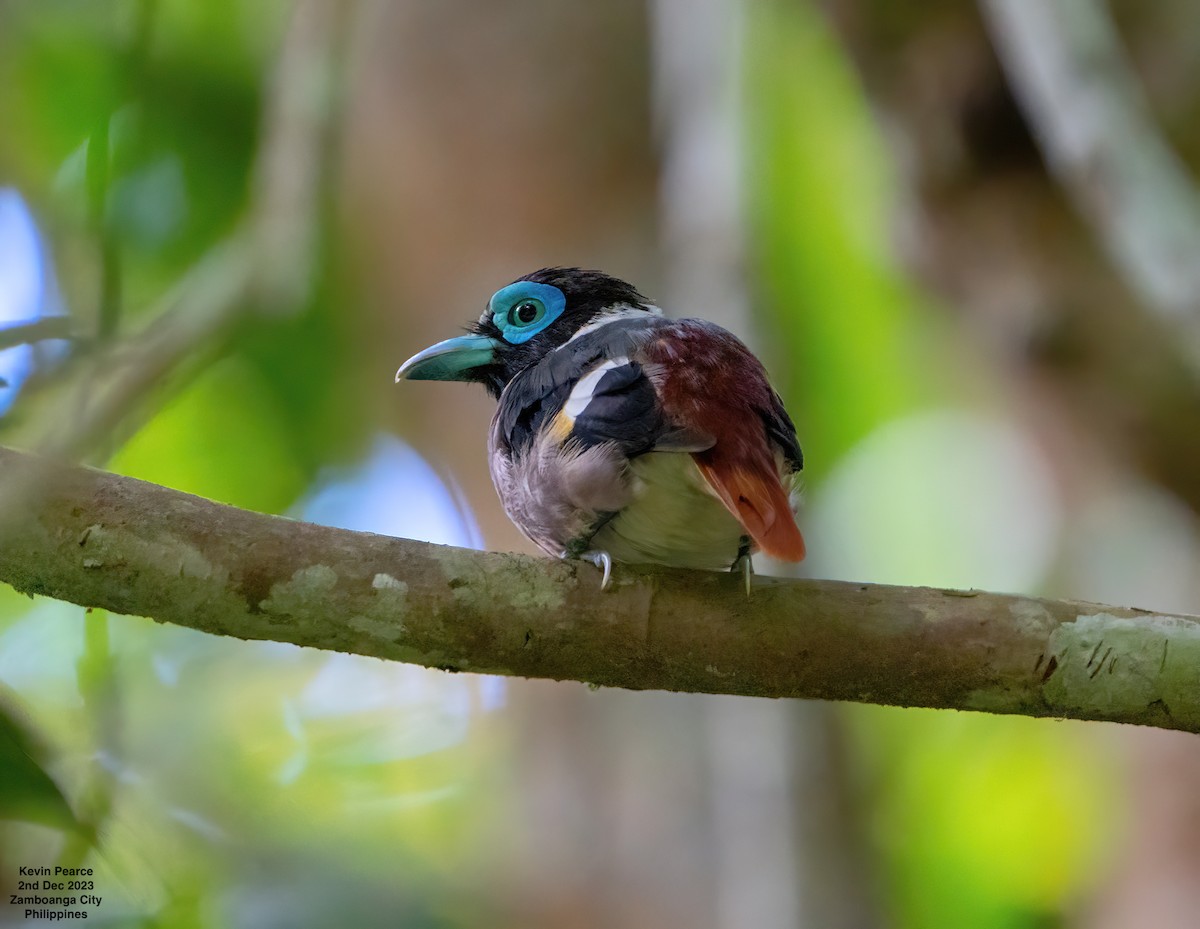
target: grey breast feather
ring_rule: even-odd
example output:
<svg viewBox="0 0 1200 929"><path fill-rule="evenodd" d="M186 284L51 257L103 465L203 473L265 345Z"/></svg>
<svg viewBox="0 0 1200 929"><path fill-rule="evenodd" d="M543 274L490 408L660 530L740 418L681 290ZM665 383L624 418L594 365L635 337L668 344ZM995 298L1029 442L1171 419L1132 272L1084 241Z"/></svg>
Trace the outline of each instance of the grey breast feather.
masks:
<svg viewBox="0 0 1200 929"><path fill-rule="evenodd" d="M607 443L585 448L570 440L560 445L548 430L542 430L526 449L507 454L499 445L499 430L494 423L489 446L491 473L498 494L510 519L544 551L557 557L566 555L571 544L588 536L603 515L623 509L632 499L625 471L626 459L618 447Z"/></svg>

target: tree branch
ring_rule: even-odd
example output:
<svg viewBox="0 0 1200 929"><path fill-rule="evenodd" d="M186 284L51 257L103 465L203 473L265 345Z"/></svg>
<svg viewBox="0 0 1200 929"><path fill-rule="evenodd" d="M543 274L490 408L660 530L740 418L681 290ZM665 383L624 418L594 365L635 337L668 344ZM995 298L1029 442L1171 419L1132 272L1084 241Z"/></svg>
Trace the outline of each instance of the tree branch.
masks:
<svg viewBox="0 0 1200 929"><path fill-rule="evenodd" d="M36 343L41 341L57 339L71 339L77 336L74 320L66 316L46 316L33 320L0 327L0 350L16 346Z"/></svg>
<svg viewBox="0 0 1200 929"><path fill-rule="evenodd" d="M757 577L750 599L738 579L722 574L619 565L613 590L601 593L593 567L507 554L483 553L313 525L236 509L147 483L0 448L0 475L21 477L35 471L43 490L19 509L0 543L0 579L18 590L238 638L273 640L446 669L578 681L624 688L825 699L1127 722L1200 732L1200 619L1089 604L986 593Z"/></svg>

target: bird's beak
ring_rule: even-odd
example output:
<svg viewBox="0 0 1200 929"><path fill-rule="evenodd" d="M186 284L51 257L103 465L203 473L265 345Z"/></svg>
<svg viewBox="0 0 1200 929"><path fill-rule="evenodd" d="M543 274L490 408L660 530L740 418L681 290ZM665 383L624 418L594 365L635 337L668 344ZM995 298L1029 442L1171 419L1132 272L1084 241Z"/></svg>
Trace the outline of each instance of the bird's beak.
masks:
<svg viewBox="0 0 1200 929"><path fill-rule="evenodd" d="M469 380L468 371L494 363L496 350L501 344L496 340L485 335L471 334L442 341L416 354L403 363L397 372L395 380Z"/></svg>

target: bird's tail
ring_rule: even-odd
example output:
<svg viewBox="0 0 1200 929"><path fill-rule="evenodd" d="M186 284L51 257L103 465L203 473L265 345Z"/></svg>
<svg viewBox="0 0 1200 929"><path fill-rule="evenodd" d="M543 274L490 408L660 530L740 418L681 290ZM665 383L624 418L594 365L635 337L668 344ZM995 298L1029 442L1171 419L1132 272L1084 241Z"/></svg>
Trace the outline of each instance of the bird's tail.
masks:
<svg viewBox="0 0 1200 929"><path fill-rule="evenodd" d="M701 460L698 456L696 463L709 485L726 507L738 520L764 553L779 560L797 562L804 559L806 552L804 540L796 521L788 495L776 471L744 462L726 462L719 459Z"/></svg>

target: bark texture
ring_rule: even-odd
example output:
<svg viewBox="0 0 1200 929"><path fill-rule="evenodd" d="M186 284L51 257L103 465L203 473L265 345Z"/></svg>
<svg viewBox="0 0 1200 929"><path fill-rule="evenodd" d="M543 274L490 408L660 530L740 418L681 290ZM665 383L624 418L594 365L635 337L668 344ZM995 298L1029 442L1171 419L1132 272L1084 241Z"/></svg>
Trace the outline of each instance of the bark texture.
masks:
<svg viewBox="0 0 1200 929"><path fill-rule="evenodd" d="M20 591L242 638L274 640L445 669L575 681L622 688L827 699L1113 721L1200 731L1200 619L1091 604L988 593L758 577L748 599L740 579L724 574L618 565L611 590L600 592L598 572L589 565L474 551L324 527L240 510L144 482L0 449L0 496L13 476L24 487L35 473L37 490L7 501L0 545L0 579Z"/></svg>

